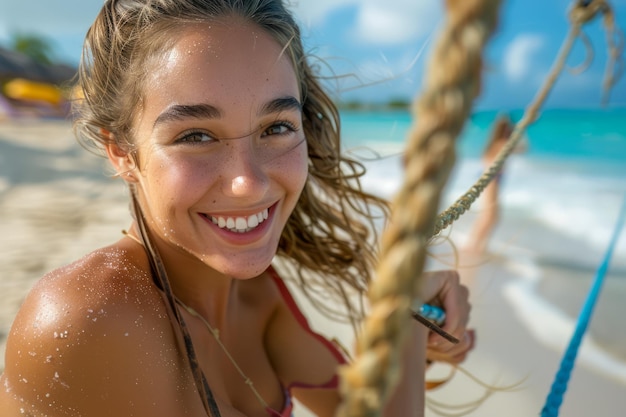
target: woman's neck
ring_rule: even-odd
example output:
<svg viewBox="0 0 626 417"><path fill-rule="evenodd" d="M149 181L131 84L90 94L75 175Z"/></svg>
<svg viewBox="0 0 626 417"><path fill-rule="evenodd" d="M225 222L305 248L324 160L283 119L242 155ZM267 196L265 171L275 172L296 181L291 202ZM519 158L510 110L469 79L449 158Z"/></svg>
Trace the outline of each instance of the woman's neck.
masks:
<svg viewBox="0 0 626 417"><path fill-rule="evenodd" d="M183 249L163 240L153 234L151 236L152 244L158 251L167 272L167 276L174 295L183 303L192 308L216 326L226 318L228 311L236 297L236 292L238 280L223 274L210 267L193 255ZM138 237L137 229L134 224L129 233Z"/></svg>

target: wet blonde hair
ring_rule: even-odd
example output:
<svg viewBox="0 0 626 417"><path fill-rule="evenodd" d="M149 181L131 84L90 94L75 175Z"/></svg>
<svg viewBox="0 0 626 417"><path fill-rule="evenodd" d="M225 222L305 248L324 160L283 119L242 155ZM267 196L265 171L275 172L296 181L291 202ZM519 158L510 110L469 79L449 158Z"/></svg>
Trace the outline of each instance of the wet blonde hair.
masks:
<svg viewBox="0 0 626 417"><path fill-rule="evenodd" d="M107 0L88 32L79 69L79 83L83 98L75 102L75 132L82 144L102 150L107 144L115 143L130 153L133 149L133 122L142 108L143 92L152 62L171 47L176 40L176 32L193 25L203 24L230 17L237 17L260 26L280 44L291 61L299 82L303 106L303 129L307 139L309 162L309 178L298 202L284 229L277 254L287 261L293 279L318 309L327 315L360 318L363 312L360 304L351 301L364 293L371 276L377 241L374 222L377 216L387 218L388 207L385 201L362 190L359 181L365 170L362 164L341 154L339 113L304 54L300 31L294 19L281 0ZM338 300L344 308L338 311L333 308Z"/></svg>

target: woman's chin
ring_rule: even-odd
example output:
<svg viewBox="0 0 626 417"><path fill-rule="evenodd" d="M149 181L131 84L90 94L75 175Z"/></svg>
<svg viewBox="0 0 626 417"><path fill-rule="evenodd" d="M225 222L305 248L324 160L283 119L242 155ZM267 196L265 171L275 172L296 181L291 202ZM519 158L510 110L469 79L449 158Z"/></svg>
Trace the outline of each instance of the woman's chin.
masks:
<svg viewBox="0 0 626 417"><path fill-rule="evenodd" d="M253 261L249 259L233 260L234 259L216 261L215 259L204 259L203 262L212 269L224 275L235 279L244 280L255 278L263 273L272 264L273 257L267 259Z"/></svg>
<svg viewBox="0 0 626 417"><path fill-rule="evenodd" d="M251 279L257 277L263 273L270 265L269 263L263 267L242 269L243 268L235 268L225 271L224 274L234 279L242 280L246 280Z"/></svg>

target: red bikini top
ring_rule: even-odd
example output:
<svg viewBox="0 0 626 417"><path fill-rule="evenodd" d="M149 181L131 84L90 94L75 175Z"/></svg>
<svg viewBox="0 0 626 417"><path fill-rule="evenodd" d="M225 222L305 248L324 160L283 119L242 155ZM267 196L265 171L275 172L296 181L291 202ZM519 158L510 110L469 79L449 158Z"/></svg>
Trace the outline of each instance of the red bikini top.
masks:
<svg viewBox="0 0 626 417"><path fill-rule="evenodd" d="M346 364L347 362L345 358L338 348L330 341L311 329L306 318L299 308L289 290L274 268L270 266L268 272L278 288L283 299L297 321L305 331L310 334L327 348L331 354L335 357L339 364ZM295 387L299 388L322 389L334 389L338 388L339 378L335 374L330 380L323 384L319 385L315 385L295 382L289 385L285 390L285 405L280 413L272 409L267 410L271 417L292 417L293 405L290 392L291 388Z"/></svg>

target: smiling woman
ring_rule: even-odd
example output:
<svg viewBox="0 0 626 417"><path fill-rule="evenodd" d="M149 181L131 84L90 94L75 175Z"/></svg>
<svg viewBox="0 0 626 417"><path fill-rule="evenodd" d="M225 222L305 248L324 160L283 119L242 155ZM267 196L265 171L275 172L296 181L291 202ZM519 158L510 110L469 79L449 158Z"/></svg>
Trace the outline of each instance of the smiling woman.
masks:
<svg viewBox="0 0 626 417"><path fill-rule="evenodd" d="M337 368L347 361L334 344L312 331L272 263L281 257L291 278L305 294L322 293L331 310L342 309L348 320L358 321L376 255L374 213L388 213L386 202L361 190L362 165L341 155L338 113L305 60L298 28L280 0L107 0L87 35L79 79L84 98L76 103L76 132L80 140L99 147L129 188L134 221L121 239L43 277L27 298L15 320L6 347L6 368L0 379L0 415L5 416L29 415L134 416L292 416L292 395L319 416L333 416L340 401ZM463 337L470 314L466 291L452 270L427 275L423 297L447 309L445 330L464 341L455 347L432 336L428 340L439 361L462 362L473 341ZM408 329L403 391L394 396L386 415L423 415L424 379L427 339L426 329L415 325Z"/></svg>

